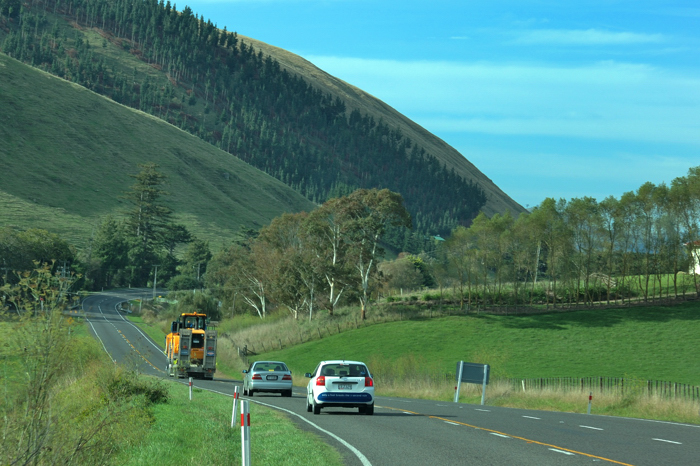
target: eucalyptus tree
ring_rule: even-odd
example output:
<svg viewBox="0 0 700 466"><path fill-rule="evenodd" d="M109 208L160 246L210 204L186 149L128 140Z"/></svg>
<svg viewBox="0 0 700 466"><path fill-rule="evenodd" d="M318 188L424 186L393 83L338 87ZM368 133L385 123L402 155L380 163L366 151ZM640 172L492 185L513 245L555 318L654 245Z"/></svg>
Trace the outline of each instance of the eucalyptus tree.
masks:
<svg viewBox="0 0 700 466"><path fill-rule="evenodd" d="M402 196L387 189L360 189L341 199L339 212L342 222L346 224L348 233L346 239L348 247L347 260L351 263L358 274L361 290L360 296L361 308L361 319L365 320L370 298L369 293L371 279L376 270L377 260L382 256L384 252L380 242L388 226L397 226L411 227L411 218L403 203Z"/></svg>
<svg viewBox="0 0 700 466"><path fill-rule="evenodd" d="M655 286L655 282L652 281L652 275L660 273L659 266L659 254L661 233L659 231L660 204L659 200L662 196L665 186L658 187L650 182L645 182L635 193L634 205L637 216L636 220L639 241L637 245L637 253L642 259L639 264L640 268L638 278L638 284L643 293L645 302L649 297L650 285Z"/></svg>
<svg viewBox="0 0 700 466"><path fill-rule="evenodd" d="M619 201L613 196L609 196L598 204L602 233L602 248L605 252L604 254L607 279L605 280L606 292L606 299L609 304L613 282L613 277L615 273L615 251L617 242L623 228L622 209Z"/></svg>
<svg viewBox="0 0 700 466"><path fill-rule="evenodd" d="M565 207L566 222L572 234L572 243L577 257L571 261L575 266L576 273L574 277L577 292L576 301L579 301L581 283L583 279L584 296L586 301L590 303L593 299L590 280L594 272L596 272L594 258L600 251L600 247L602 242L601 238L603 230L599 207L595 199L590 197L573 198Z"/></svg>
<svg viewBox="0 0 700 466"><path fill-rule="evenodd" d="M319 244L312 235L307 235L305 224L309 214L303 212L295 214L285 214L276 218L267 226L262 229L255 242L254 249L258 255L272 257L276 266L268 269L266 274L269 285L270 295L277 303L287 307L295 319L299 317L299 311L307 308L310 320L313 314L322 278L322 265L318 248ZM256 257L256 262L261 258Z"/></svg>
<svg viewBox="0 0 700 466"><path fill-rule="evenodd" d="M675 200L675 204L678 210L679 221L681 224L681 233L683 237L684 244L687 249L687 255L690 259L691 264L690 269L695 271L695 264L700 263L700 249L698 246L700 239L700 167L694 167L689 169L687 176L677 178L672 181L670 194ZM693 277L695 288L698 291L697 273L692 273Z"/></svg>
<svg viewBox="0 0 700 466"><path fill-rule="evenodd" d="M348 239L350 224L344 216L346 212L345 205L347 201L343 198L332 198L309 214L305 227L306 235L310 238L314 238L314 251L318 254L318 258L326 264L323 270L323 277L326 283L326 290L328 298L327 303L329 314L332 315L345 289L352 281L350 276L352 272L347 263L348 245Z"/></svg>
<svg viewBox="0 0 700 466"><path fill-rule="evenodd" d="M538 255L539 248L531 226L529 213L521 213L513 223L512 227L504 234L507 236L506 242L508 255L511 259L512 263L511 277L515 295L514 299L515 303L520 303L520 290L525 283L532 277L533 288L536 274L539 267L539 259ZM529 300L532 302L532 292Z"/></svg>
<svg viewBox="0 0 700 466"><path fill-rule="evenodd" d="M616 248L618 252L620 265L619 272L621 277L617 287L623 291L623 300L625 291L629 300L631 297L631 290L627 282L633 271L639 242L638 233L636 226L637 211L635 202L636 196L634 192L625 192L621 197L617 206L615 222L616 233Z"/></svg>
<svg viewBox="0 0 700 466"><path fill-rule="evenodd" d="M231 308L231 316L235 315L236 311L236 304L240 297L244 289L239 268L250 262L250 249L239 244L234 244L214 255L207 265L207 272L204 276L204 284L217 299L222 302L224 308Z"/></svg>
<svg viewBox="0 0 700 466"><path fill-rule="evenodd" d="M678 280L678 273L682 270L687 270L687 266L683 266L688 263L683 244L684 240L683 235L682 212L683 208L682 201L677 192L672 187L668 188L664 186L663 190L658 201L661 205L662 215L659 220L660 230L662 237L662 255L663 271L668 285L668 277L670 276L673 282L673 293L675 298L679 297ZM661 275L659 275L659 286L662 286L661 279ZM670 296L670 288L667 288L667 297Z"/></svg>
<svg viewBox="0 0 700 466"><path fill-rule="evenodd" d="M496 213L489 219L485 214L481 213L475 218L470 228L476 241L477 253L477 264L480 268L482 283L482 298L486 301L489 295L494 302L501 299L504 277L508 275L507 269L509 265L507 259L508 247L506 243L511 237L505 233L512 227L513 219L509 212L502 215ZM493 283L493 288L489 293L489 283ZM493 274L493 281L489 278Z"/></svg>
<svg viewBox="0 0 700 466"><path fill-rule="evenodd" d="M459 290L460 310L464 309L465 284L467 288L468 300L468 305L471 305L473 276L475 272L476 248L476 241L473 231L463 226L457 226L446 240L441 249L444 251L448 262L448 273L455 278Z"/></svg>
<svg viewBox="0 0 700 466"><path fill-rule="evenodd" d="M563 199L558 202L551 198L547 198L531 212L530 219L535 240L544 246L543 251L546 256L547 273L551 282L551 289L552 303L557 304L557 283L560 275L564 269L563 265L566 255L570 250L571 240L571 234L562 215L564 204Z"/></svg>

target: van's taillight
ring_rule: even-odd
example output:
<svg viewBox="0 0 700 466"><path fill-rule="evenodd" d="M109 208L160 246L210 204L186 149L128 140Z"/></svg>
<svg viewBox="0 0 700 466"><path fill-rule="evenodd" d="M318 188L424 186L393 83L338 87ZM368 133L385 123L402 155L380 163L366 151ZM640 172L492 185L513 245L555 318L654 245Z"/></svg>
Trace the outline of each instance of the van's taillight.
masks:
<svg viewBox="0 0 700 466"><path fill-rule="evenodd" d="M373 379L370 377L365 377L365 387L373 387Z"/></svg>
<svg viewBox="0 0 700 466"><path fill-rule="evenodd" d="M291 375L287 374L285 374L282 379L283 381L286 380L292 380L292 379Z"/></svg>
<svg viewBox="0 0 700 466"><path fill-rule="evenodd" d="M316 386L325 386L325 376L319 376L316 381Z"/></svg>
<svg viewBox="0 0 700 466"><path fill-rule="evenodd" d="M262 380L262 379L261 375L256 373L257 374L253 374L252 379L253 380Z"/></svg>

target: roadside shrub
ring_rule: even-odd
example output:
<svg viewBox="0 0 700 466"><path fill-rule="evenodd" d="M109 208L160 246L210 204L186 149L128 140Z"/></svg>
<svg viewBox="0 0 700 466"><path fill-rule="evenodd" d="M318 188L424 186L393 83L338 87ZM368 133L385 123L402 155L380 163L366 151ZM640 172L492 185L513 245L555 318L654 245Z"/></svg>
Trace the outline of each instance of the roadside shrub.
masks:
<svg viewBox="0 0 700 466"><path fill-rule="evenodd" d="M138 376L134 373L128 372L121 369L117 369L108 376L106 382L106 390L110 399L122 401L139 396L142 396L151 404L167 403L169 396L168 391L163 382L157 379L152 379L141 376Z"/></svg>

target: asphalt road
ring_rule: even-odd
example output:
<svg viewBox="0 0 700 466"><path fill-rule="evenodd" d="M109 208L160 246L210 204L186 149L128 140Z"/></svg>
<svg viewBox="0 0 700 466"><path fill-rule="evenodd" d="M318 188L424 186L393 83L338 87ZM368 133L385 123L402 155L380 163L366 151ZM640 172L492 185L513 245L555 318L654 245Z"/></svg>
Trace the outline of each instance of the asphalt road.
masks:
<svg viewBox="0 0 700 466"><path fill-rule="evenodd" d="M356 409L324 409L319 416L306 412L305 388L295 388L293 398L287 398L274 394L257 394L248 400L288 412L290 418L301 428L315 433L337 448L348 465L415 465L438 464L503 465L581 465L595 463L630 465L700 465L700 426L604 416L527 410L402 398L376 397L374 416L359 415ZM161 349L164 342L154 342L116 311L116 305L127 297L143 294L150 296L151 290L123 290L93 296L86 299L83 306L87 322L112 359L147 374L163 376L166 361ZM215 379L211 381L194 380L194 386L232 396L236 385L242 393L240 381ZM254 442L254 426L250 436Z"/></svg>

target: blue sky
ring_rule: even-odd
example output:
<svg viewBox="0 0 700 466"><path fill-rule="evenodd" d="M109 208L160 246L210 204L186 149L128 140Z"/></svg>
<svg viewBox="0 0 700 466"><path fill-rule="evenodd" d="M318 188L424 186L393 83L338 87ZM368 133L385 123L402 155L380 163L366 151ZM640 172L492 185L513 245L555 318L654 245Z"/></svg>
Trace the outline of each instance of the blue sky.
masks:
<svg viewBox="0 0 700 466"><path fill-rule="evenodd" d="M325 71L374 95L456 148L518 203L532 208L548 197L569 199L588 195L599 200L634 190L647 181L667 184L700 163L700 4L696 1L491 1L274 0L196 0L185 4L217 25L298 54Z"/></svg>

